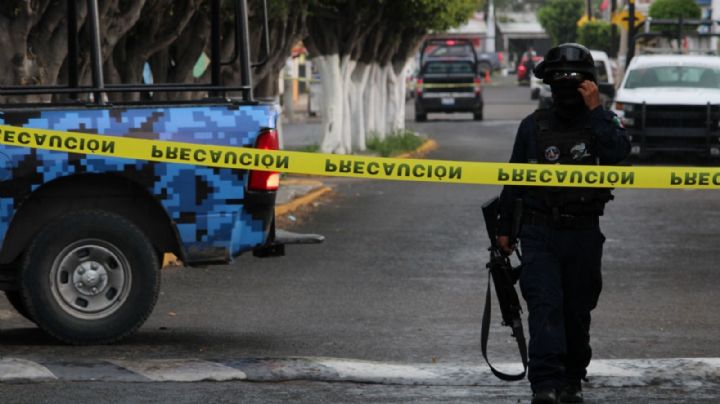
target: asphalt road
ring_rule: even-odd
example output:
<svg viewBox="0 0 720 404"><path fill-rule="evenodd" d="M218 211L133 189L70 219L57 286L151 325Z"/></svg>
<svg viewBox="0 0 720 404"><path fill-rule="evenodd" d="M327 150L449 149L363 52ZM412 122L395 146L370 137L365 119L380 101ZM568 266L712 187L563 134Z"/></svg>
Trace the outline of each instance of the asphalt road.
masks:
<svg viewBox="0 0 720 404"><path fill-rule="evenodd" d="M161 298L152 316L138 334L116 345L93 347L70 347L57 344L14 313L0 296L0 356L56 361L99 358L133 359L154 358L217 358L319 356L406 363L480 364L480 321L486 283L484 264L487 244L480 209L481 203L499 193L499 187L327 179L335 192L293 230L324 234L328 240L320 246L289 247L287 257L261 260L245 255L229 266L164 270ZM593 318L592 342L595 358L625 358L720 357L719 273L716 262L720 194L714 191L620 190L601 223L607 238L604 261L604 290ZM101 397L108 402L200 402L367 402L516 402L527 399L527 382L498 388L478 387L400 386L311 382L269 383L187 383L183 384L57 383L0 385L0 402L89 402ZM427 157L451 160L504 161L508 158L519 119L534 109L527 87L487 87L485 122L473 122L470 115L429 114L429 122L409 126L434 138L441 147ZM588 394L591 402L718 402L720 395L717 385L676 388L654 386L616 389L602 385ZM495 361L518 361L508 330L493 324L491 353Z"/></svg>

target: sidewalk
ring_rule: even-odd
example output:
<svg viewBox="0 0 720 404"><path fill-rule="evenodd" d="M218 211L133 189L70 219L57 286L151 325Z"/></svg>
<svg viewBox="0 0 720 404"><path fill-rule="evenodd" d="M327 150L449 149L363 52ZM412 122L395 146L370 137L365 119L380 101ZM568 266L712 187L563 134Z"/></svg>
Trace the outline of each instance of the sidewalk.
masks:
<svg viewBox="0 0 720 404"><path fill-rule="evenodd" d="M280 224L286 225L295 221L292 214L301 207L315 203L320 197L329 193L332 190L319 180L289 175L283 175L280 182L280 187L277 192L275 213L277 218L285 217L285 220L279 220ZM319 146L322 141L321 123L319 119L307 118L292 123L287 123L285 118L282 118L283 122L279 123L279 127L282 149L287 150L301 150L305 148Z"/></svg>

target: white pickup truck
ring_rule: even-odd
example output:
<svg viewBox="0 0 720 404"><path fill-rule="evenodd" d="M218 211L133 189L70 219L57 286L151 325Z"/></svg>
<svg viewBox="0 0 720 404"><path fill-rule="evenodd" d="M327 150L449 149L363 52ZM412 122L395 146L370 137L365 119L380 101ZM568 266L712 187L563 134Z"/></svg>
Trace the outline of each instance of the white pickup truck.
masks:
<svg viewBox="0 0 720 404"><path fill-rule="evenodd" d="M706 157L720 157L720 57L703 55L644 55L636 56L631 62L617 93L613 109L622 120L632 143L632 154L642 158L658 153L686 154L690 153Z"/></svg>

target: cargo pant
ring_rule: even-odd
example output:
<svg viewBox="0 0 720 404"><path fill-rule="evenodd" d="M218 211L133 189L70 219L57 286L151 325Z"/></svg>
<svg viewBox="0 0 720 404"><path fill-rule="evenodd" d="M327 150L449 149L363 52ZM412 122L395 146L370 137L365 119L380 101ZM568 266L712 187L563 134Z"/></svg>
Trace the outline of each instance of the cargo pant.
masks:
<svg viewBox="0 0 720 404"><path fill-rule="evenodd" d="M520 279L521 292L526 302L529 316L529 366L528 377L534 392L552 388L560 389L567 384L578 384L586 375L586 370L592 355L589 332L591 319L590 312L596 307L602 287L601 268L602 249L605 238L597 225L574 229L559 228L543 225L523 225L520 235L523 267Z"/></svg>

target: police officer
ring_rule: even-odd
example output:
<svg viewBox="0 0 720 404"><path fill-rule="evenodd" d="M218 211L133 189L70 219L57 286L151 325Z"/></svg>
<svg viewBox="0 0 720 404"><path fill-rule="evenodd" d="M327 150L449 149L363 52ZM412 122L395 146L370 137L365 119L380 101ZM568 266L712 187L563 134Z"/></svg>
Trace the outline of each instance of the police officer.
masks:
<svg viewBox="0 0 720 404"><path fill-rule="evenodd" d="M533 187L506 186L501 195L498 245L509 255L515 247L509 240L515 199L522 198L523 216L520 237L523 269L520 280L520 287L529 311L529 379L533 392L532 404L564 402L583 402L581 383L591 358L589 331L591 310L595 308L601 289L601 259L604 237L599 228L599 216L603 214L604 205L613 198L608 188ZM518 130L510 162L518 163L596 165L612 165L624 160L629 154L630 144L617 117L601 106L593 58L584 46L572 42L550 49L542 62L532 72L552 88L553 106L548 109L539 109L522 121Z"/></svg>

